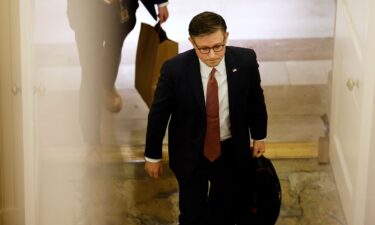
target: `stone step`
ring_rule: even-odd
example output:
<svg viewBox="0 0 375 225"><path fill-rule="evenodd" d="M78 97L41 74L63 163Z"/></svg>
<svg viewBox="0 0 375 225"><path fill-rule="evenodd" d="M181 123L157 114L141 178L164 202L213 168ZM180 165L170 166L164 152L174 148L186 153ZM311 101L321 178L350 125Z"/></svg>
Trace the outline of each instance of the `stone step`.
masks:
<svg viewBox="0 0 375 225"><path fill-rule="evenodd" d="M325 110L326 103L323 92L326 88L323 86L292 86L288 87L269 87L265 88L265 92L269 116L269 124L267 142L317 142L318 138L325 135L325 128L323 122L320 117L328 110ZM47 148L61 146L78 146L83 143L78 120L78 90L53 91L47 89L46 93L42 96L38 97L37 116L37 128L40 146ZM142 100L136 90L132 89L119 90L124 99L124 108L120 113L116 114L109 113L103 109L102 126L102 143L107 146L137 146L144 145L144 139L146 131L148 108Z"/></svg>
<svg viewBox="0 0 375 225"><path fill-rule="evenodd" d="M275 86L264 86L264 93L266 101L267 108L269 115L279 116L282 115L315 115L319 116L327 113L329 100L328 97L328 85L279 85Z"/></svg>
<svg viewBox="0 0 375 225"><path fill-rule="evenodd" d="M284 159L317 158L317 142L269 142L267 145L267 149L265 156L272 159ZM107 165L122 163L127 164L139 163L143 164L144 160L144 145L140 145L138 146L121 146L117 147L113 146L103 146L95 149L100 158L100 163ZM42 162L46 164L55 164L68 165L70 164L83 165L87 162L87 158L92 149L82 146L80 147L57 147L45 149L41 152ZM168 162L168 145L163 145L163 160Z"/></svg>
<svg viewBox="0 0 375 225"><path fill-rule="evenodd" d="M87 167L68 164L45 164L41 165L40 186L43 190L40 195L42 215L53 220L53 215L65 215L65 219L70 218L76 222L71 225L83 224L88 220L103 221L115 225L139 225L143 224L164 225L176 224L179 212L178 207L178 186L176 180L165 164L166 172L160 179L149 179L145 174L142 163L109 164L105 163L95 167ZM329 165L318 165L316 159L272 159L279 177L282 189L282 203L280 216L276 225L311 224L319 225L336 224L346 224L332 171Z"/></svg>
<svg viewBox="0 0 375 225"><path fill-rule="evenodd" d="M315 38L300 38L278 39L271 39L235 40L229 40L228 46L229 45L251 48L257 52L258 60L261 61L298 61L303 60L307 61L316 60L331 60L333 55L333 38L329 37L323 38L317 37ZM79 65L79 61L78 57L77 48L75 43L40 43L35 46L36 52L37 65L42 66L75 66ZM122 59L122 63L127 64L134 64L135 62L137 43L133 41L134 42L125 42L123 49L124 56ZM182 52L192 48L191 43L187 41L179 42L179 51Z"/></svg>

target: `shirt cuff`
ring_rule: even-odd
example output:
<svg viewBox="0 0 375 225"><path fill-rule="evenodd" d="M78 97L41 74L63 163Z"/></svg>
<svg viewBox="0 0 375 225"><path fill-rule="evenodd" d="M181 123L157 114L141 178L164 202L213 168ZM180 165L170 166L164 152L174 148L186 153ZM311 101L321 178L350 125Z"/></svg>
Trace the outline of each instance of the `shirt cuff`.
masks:
<svg viewBox="0 0 375 225"><path fill-rule="evenodd" d="M251 139L254 141L266 141L266 138L262 139L258 139L260 140Z"/></svg>
<svg viewBox="0 0 375 225"><path fill-rule="evenodd" d="M168 1L160 4L158 4L159 9L161 7L163 7L168 5Z"/></svg>
<svg viewBox="0 0 375 225"><path fill-rule="evenodd" d="M161 159L154 159L146 157L145 156L145 160L148 162L155 163L157 163L161 161Z"/></svg>

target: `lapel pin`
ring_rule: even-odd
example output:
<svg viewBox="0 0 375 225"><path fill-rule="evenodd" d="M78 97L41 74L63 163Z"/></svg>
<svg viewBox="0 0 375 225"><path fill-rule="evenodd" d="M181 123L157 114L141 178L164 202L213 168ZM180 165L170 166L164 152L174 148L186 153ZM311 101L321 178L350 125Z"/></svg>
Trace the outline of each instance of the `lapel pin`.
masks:
<svg viewBox="0 0 375 225"><path fill-rule="evenodd" d="M235 68L231 71L233 72L237 72L237 69Z"/></svg>

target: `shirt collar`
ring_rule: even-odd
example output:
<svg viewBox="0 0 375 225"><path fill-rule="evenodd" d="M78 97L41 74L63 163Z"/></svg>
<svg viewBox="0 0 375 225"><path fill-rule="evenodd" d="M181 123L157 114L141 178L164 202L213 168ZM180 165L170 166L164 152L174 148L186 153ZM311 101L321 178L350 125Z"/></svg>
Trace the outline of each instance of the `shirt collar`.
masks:
<svg viewBox="0 0 375 225"><path fill-rule="evenodd" d="M204 62L199 59L201 75L204 78L208 78L210 73L212 69L212 67L207 66ZM225 74L225 57L223 57L223 58L220 62L215 68L219 74Z"/></svg>

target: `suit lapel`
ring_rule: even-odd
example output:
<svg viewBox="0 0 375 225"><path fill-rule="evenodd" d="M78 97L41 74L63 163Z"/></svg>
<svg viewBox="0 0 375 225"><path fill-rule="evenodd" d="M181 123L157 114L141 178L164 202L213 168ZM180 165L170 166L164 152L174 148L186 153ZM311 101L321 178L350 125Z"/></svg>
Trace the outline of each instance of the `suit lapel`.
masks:
<svg viewBox="0 0 375 225"><path fill-rule="evenodd" d="M226 47L225 61L227 76L228 94L229 108L230 112L232 111L235 99L236 99L235 96L236 86L238 87L236 83L238 79L236 79L237 76L239 72L234 58L232 54L231 53L231 49L228 47Z"/></svg>
<svg viewBox="0 0 375 225"><path fill-rule="evenodd" d="M198 58L194 52L194 56L192 58L190 67L188 76L191 84L192 90L194 94L198 104L198 106L201 112L205 114L205 104L203 88L202 80L200 72L200 67Z"/></svg>

